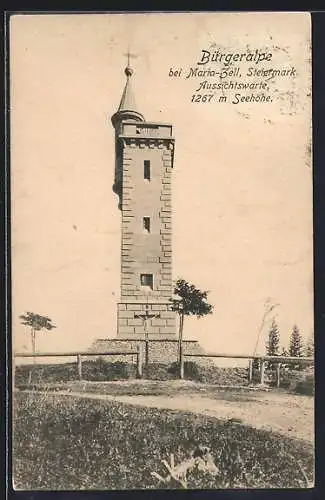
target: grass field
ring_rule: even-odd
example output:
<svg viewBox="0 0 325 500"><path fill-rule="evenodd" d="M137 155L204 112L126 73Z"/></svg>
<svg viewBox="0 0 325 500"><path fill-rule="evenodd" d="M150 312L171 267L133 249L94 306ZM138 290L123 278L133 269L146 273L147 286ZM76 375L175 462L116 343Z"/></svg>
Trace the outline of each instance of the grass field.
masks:
<svg viewBox="0 0 325 500"><path fill-rule="evenodd" d="M186 458L197 445L209 446L221 474L214 478L198 470L189 477L188 488L281 488L306 487L306 480L313 480L313 447L306 442L290 439L275 433L244 426L230 420L226 421L188 412L134 406L114 401L84 399L52 393L32 393L19 392L15 395L14 418L14 483L16 489L78 490L83 489L128 489L161 488L157 480L151 476L151 472L165 473L161 460L167 459L170 453L174 453L176 463Z"/></svg>
<svg viewBox="0 0 325 500"><path fill-rule="evenodd" d="M33 383L46 382L64 382L78 379L78 375L76 363L63 363L61 364L53 364L19 365L16 369L16 382L18 385L27 381L31 372ZM84 360L82 364L82 375L84 380L95 381L126 380L136 378L136 367L135 363L105 361L101 358L94 360ZM193 362L185 362L185 378L205 383L207 382L219 384L247 385L247 369L243 368L225 368L201 366ZM143 378L153 380L173 380L179 378L179 370L176 363L172 363L169 365L158 363L149 363L149 366L143 365Z"/></svg>
<svg viewBox="0 0 325 500"><path fill-rule="evenodd" d="M26 385L30 377L33 384L48 384L69 382L78 380L78 375L76 363L63 363L61 364L34 365L20 365L16 367L15 378L15 385L19 387ZM203 366L194 362L185 362L184 367L185 379L206 384L234 386L248 386L248 372L246 368L223 368L215 366ZM85 381L111 381L136 379L136 365L124 362L108 362L99 357L95 360L83 360L82 377ZM300 389L300 393L312 395L314 383L312 374L310 380L306 380L306 375L304 371L291 370L287 372L282 371L281 386L288 389ZM179 370L175 362L168 365L157 363L151 363L147 366L143 365L143 379L165 381L179 379ZM275 370L266 370L266 376L270 381L270 385L274 385L275 379ZM254 382L259 382L258 371L253 372Z"/></svg>

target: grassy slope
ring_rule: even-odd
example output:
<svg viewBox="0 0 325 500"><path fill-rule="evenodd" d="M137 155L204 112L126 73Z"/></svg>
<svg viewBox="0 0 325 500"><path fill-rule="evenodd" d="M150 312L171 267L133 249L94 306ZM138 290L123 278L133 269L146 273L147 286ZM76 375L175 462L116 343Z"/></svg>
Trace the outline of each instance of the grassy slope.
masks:
<svg viewBox="0 0 325 500"><path fill-rule="evenodd" d="M62 382L70 380L77 380L78 376L76 363L63 363L59 364L36 365L32 366L28 365L21 365L16 367L16 384L20 385L26 383L29 377L29 372L32 371L32 382L37 383ZM247 385L247 370L244 368L231 368L203 367L191 362L185 362L185 377L196 381L222 384ZM136 365L124 362L107 362L100 358L95 361L84 360L82 366L82 374L84 380L97 381L118 380L125 379L136 378ZM155 380L170 380L179 378L179 370L174 362L169 365L157 363L151 363L147 366L143 365L143 376L148 379Z"/></svg>
<svg viewBox="0 0 325 500"><path fill-rule="evenodd" d="M27 384L31 372L33 384L44 384L73 381L78 379L76 363L65 363L59 364L37 365L33 366L27 365L16 366L15 381L16 386L23 386ZM246 368L231 368L205 367L193 362L185 362L184 370L186 379L204 383L219 385L244 386L248 385ZM136 364L121 362L106 362L100 357L96 361L84 360L82 367L83 379L91 381L104 381L136 379ZM313 376L308 376L302 371L291 370L287 373L283 372L281 379L281 387L294 389L300 384L300 393L313 395ZM153 380L171 380L179 378L179 371L175 363L171 363L169 366L157 363L153 363L143 367L143 378ZM275 373L267 370L266 374L274 381ZM255 382L259 380L258 374L256 370L253 373Z"/></svg>
<svg viewBox="0 0 325 500"><path fill-rule="evenodd" d="M310 480L313 472L313 449L304 443L294 442L274 434L229 422L220 422L215 419L189 413L130 406L114 402L84 400L51 394L36 394L18 393L16 397L14 447L15 466L14 475L16 489L129 489L162 487L150 475L151 470L165 475L161 460L173 452L177 463L187 457L197 444L208 445L222 474L215 480L197 471L189 481L189 488L214 488L237 487L254 488L277 487L305 487L298 460Z"/></svg>

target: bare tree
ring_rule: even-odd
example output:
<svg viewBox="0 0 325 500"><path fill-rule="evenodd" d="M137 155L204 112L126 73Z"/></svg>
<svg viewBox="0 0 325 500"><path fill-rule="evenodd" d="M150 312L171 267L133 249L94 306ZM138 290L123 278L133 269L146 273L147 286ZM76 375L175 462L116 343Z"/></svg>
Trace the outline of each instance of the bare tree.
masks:
<svg viewBox="0 0 325 500"><path fill-rule="evenodd" d="M258 332L255 346L253 352L253 356L255 356L258 347L259 341L265 325L270 318L270 315L273 310L280 304L276 303L272 303L270 298L267 298L264 304L264 312L260 323L258 328Z"/></svg>

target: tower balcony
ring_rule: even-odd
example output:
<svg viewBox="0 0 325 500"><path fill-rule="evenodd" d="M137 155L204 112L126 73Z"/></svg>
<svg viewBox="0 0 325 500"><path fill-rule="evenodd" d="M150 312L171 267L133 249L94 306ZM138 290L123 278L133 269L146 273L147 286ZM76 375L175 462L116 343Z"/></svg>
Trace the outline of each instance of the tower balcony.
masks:
<svg viewBox="0 0 325 500"><path fill-rule="evenodd" d="M123 121L120 125L118 133L119 137L126 137L143 138L147 138L172 139L172 125L165 123L138 122L130 121Z"/></svg>

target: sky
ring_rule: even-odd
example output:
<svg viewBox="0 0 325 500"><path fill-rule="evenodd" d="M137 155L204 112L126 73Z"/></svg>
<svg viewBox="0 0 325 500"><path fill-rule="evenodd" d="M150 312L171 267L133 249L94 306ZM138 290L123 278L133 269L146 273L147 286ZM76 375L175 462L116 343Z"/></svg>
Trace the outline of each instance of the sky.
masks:
<svg viewBox="0 0 325 500"><path fill-rule="evenodd" d="M274 311L280 329L281 343L286 346L294 322L307 338L313 331L312 201L310 19L309 14L190 14L14 15L10 23L11 186L12 198L12 287L13 341L16 350L31 350L29 331L19 322L19 315L29 311L49 316L57 326L54 331L39 334L38 349L67 351L87 349L96 338L114 337L120 277L120 213L112 186L114 178L114 132L109 118L117 109L125 82L126 53L128 48L137 56L130 60L134 71L132 81L138 108L148 121L172 123L175 140L175 159L173 177L173 276L183 278L209 292L209 300L214 306L214 313L203 319L185 319L184 337L198 340L207 351L245 353L253 352L266 299L278 304ZM190 98L203 79L184 78L186 71L200 59L201 49L243 53L248 47L272 52L272 62L258 67L296 68L296 78L277 78L270 82L273 103L194 103ZM269 322L261 335L258 351L263 353ZM183 77L169 77L169 71L181 68Z"/></svg>

